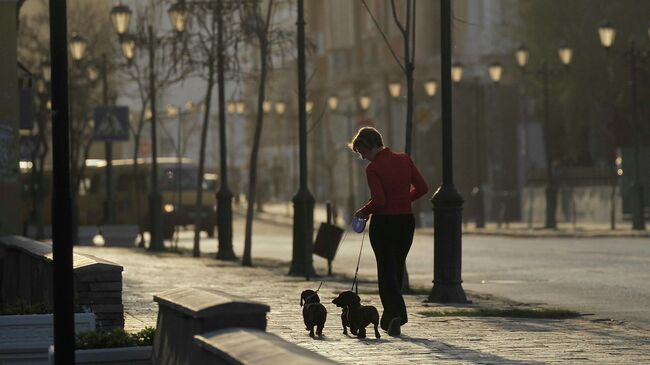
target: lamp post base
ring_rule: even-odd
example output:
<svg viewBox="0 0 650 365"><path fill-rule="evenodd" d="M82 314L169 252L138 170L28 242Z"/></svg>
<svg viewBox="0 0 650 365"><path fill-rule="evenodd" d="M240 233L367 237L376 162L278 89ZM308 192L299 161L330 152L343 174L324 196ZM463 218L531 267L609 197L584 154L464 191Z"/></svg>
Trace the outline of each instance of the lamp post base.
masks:
<svg viewBox="0 0 650 365"><path fill-rule="evenodd" d="M217 219L218 241L218 250L216 258L220 260L234 260L238 258L233 251L232 238L233 234L232 221L232 203L233 195L227 187L222 187L217 194Z"/></svg>
<svg viewBox="0 0 650 365"><path fill-rule="evenodd" d="M633 196L636 196L636 202L634 206L633 219L633 230L646 230L645 217L645 208L644 191L643 186L637 181L635 181L632 186Z"/></svg>
<svg viewBox="0 0 650 365"><path fill-rule="evenodd" d="M292 259L289 272L288 274L292 276L303 276L308 277L316 275L313 266L312 254L313 252L313 222L314 198L307 190L301 189L293 198L294 209L293 234L293 246Z"/></svg>
<svg viewBox="0 0 650 365"><path fill-rule="evenodd" d="M462 209L464 200L452 185L442 185L436 192L432 199L434 214L434 285L427 301L433 302L456 303L467 303L467 299L461 284L462 230Z"/></svg>
<svg viewBox="0 0 650 365"><path fill-rule="evenodd" d="M151 218L150 227L150 238L149 251L160 251L164 250L164 246L162 232L162 197L160 193L152 192L149 196L150 220Z"/></svg>
<svg viewBox="0 0 650 365"><path fill-rule="evenodd" d="M545 190L546 200L546 215L545 228L550 229L557 229L556 213L557 203L557 187L554 185L548 185Z"/></svg>

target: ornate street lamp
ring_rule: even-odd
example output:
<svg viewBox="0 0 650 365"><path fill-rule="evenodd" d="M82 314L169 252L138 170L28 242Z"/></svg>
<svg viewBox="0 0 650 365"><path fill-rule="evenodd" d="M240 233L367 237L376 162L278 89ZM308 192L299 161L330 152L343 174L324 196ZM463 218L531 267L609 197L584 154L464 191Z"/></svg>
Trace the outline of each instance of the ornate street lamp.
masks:
<svg viewBox="0 0 650 365"><path fill-rule="evenodd" d="M453 81L453 82L457 83L461 81L463 74L463 64L459 62L454 62L451 67L451 77Z"/></svg>
<svg viewBox="0 0 650 365"><path fill-rule="evenodd" d="M497 62L493 62L495 63L490 64L488 68L489 77L495 84L500 82L501 79L503 74L503 66L499 63Z"/></svg>
<svg viewBox="0 0 650 365"><path fill-rule="evenodd" d="M328 97L327 103L330 110L335 111L338 109L338 105L339 101L338 96L334 95Z"/></svg>
<svg viewBox="0 0 650 365"><path fill-rule="evenodd" d="M397 81L389 83L388 87L391 97L395 98L399 97L401 90L401 83Z"/></svg>
<svg viewBox="0 0 650 365"><path fill-rule="evenodd" d="M171 5L168 10L168 14L171 25L175 32L179 33L183 33L186 29L187 22L189 13L185 4L183 1L181 1Z"/></svg>
<svg viewBox="0 0 650 365"><path fill-rule="evenodd" d="M131 15L131 11L129 7L120 3L112 8L110 15L115 32L120 36L124 34L128 31Z"/></svg>
<svg viewBox="0 0 650 365"><path fill-rule="evenodd" d="M86 40L80 35L74 32L69 45L71 56L75 62L79 62L84 58L87 44Z"/></svg>
<svg viewBox="0 0 650 365"><path fill-rule="evenodd" d="M527 47L526 46L522 44L517 50L515 53L516 62L521 69L525 68L529 60L530 53Z"/></svg>
<svg viewBox="0 0 650 365"><path fill-rule="evenodd" d="M126 58L129 63L135 58L136 45L134 37L128 34L121 35L120 44L123 56Z"/></svg>
<svg viewBox="0 0 650 365"><path fill-rule="evenodd" d="M436 96L438 85L437 81L433 79L429 79L424 83L424 87L426 94L430 97Z"/></svg>
<svg viewBox="0 0 650 365"><path fill-rule="evenodd" d="M363 95L359 97L359 104L360 108L364 111L366 111L369 109L371 102L371 97L367 95Z"/></svg>
<svg viewBox="0 0 650 365"><path fill-rule="evenodd" d="M609 20L606 20L600 24L598 28L598 33L600 41L602 46L609 50L613 44L615 40L616 30L613 25Z"/></svg>
<svg viewBox="0 0 650 365"><path fill-rule="evenodd" d="M571 48L566 44L564 44L558 48L558 54L561 61L564 66L569 66L572 60L573 52L572 48Z"/></svg>

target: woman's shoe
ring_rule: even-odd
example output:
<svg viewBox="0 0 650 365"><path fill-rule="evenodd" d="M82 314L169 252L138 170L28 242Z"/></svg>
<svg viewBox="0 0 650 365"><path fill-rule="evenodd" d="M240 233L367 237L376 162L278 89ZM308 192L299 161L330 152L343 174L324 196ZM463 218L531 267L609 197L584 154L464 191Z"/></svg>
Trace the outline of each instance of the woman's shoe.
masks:
<svg viewBox="0 0 650 365"><path fill-rule="evenodd" d="M400 336L401 334L401 328L400 330L401 322L401 318L399 317L394 317L391 321L388 327L388 335L394 337Z"/></svg>

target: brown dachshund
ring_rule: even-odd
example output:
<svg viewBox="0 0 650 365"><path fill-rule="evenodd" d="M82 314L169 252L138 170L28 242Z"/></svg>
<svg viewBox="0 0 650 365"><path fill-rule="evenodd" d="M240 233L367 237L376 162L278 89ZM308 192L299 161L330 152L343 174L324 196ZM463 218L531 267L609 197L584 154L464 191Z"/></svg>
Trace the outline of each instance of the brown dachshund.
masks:
<svg viewBox="0 0 650 365"><path fill-rule="evenodd" d="M352 291L344 291L336 298L331 302L339 307L343 308L342 319L344 334L348 334L346 328L348 325L352 334L358 336L358 338L366 338L366 328L371 322L374 326L375 334L376 338L381 338L380 334L378 330L379 320L379 315L375 306L362 306L360 303L360 297Z"/></svg>

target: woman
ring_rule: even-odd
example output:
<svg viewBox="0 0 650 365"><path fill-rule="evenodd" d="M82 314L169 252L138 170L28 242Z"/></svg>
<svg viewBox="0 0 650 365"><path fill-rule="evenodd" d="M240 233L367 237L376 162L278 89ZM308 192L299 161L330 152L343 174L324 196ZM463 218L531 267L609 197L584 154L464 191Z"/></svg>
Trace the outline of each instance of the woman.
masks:
<svg viewBox="0 0 650 365"><path fill-rule="evenodd" d="M403 153L395 153L383 145L381 134L375 128L365 127L359 130L349 146L355 152L359 153L363 159L370 161L366 169L367 182L371 193L371 199L355 213L356 217L367 219L372 215L369 230L371 245L376 256L379 292L384 311L381 320L382 329L387 330L389 335L396 336L400 334L400 326L405 324L408 320L405 303L401 293L402 282L406 258L412 243L415 225L411 207L412 202L428 192L427 184L409 156Z"/></svg>

